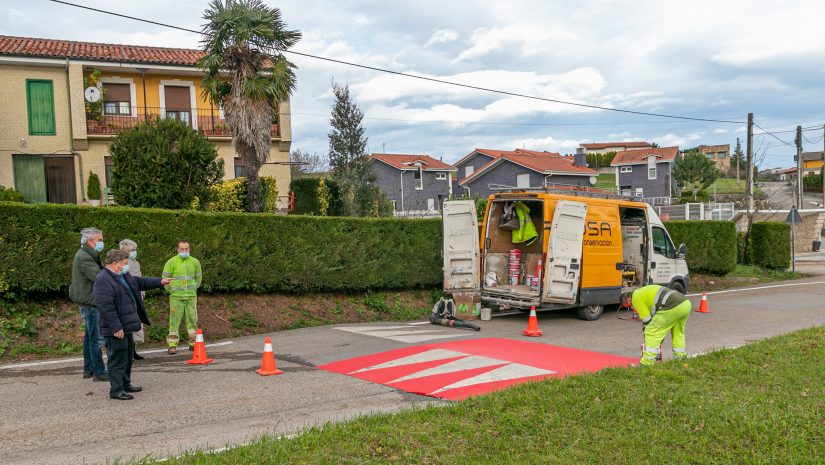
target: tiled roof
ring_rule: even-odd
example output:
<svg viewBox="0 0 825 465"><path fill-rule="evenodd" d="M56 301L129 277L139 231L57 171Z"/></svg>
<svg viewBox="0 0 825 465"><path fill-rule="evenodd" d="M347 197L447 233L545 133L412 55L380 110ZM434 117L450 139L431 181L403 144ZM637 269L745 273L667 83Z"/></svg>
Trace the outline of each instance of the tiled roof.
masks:
<svg viewBox="0 0 825 465"><path fill-rule="evenodd" d="M586 167L575 166L571 162L571 160L556 153L548 152L539 152L520 149L513 151L499 151L499 156L476 170L470 175L461 180L459 184L464 184L470 180L479 176L495 165L501 163L505 160L518 164L532 170L542 173L592 175L596 175L597 172Z"/></svg>
<svg viewBox="0 0 825 465"><path fill-rule="evenodd" d="M203 51L195 49L171 48L97 43L9 36L0 36L0 56L79 59L95 61L156 64L187 66L196 66L196 62L204 55Z"/></svg>
<svg viewBox="0 0 825 465"><path fill-rule="evenodd" d="M646 148L651 147L651 144L641 141L634 141L630 142L611 142L589 143L585 143L579 144L583 147L587 149L602 149L615 147L636 148Z"/></svg>
<svg viewBox="0 0 825 465"><path fill-rule="evenodd" d="M379 160L397 169L413 169L415 161L424 163L423 170L457 171L457 168L427 155L403 154L372 154L369 158Z"/></svg>
<svg viewBox="0 0 825 465"><path fill-rule="evenodd" d="M647 158L652 155L660 158L660 161L674 161L679 151L678 147L667 147L665 148L656 148L632 150L618 152L612 161L611 166L647 163Z"/></svg>
<svg viewBox="0 0 825 465"><path fill-rule="evenodd" d="M815 161L822 160L823 158L823 151L819 151L815 152L804 152L802 156L803 161Z"/></svg>

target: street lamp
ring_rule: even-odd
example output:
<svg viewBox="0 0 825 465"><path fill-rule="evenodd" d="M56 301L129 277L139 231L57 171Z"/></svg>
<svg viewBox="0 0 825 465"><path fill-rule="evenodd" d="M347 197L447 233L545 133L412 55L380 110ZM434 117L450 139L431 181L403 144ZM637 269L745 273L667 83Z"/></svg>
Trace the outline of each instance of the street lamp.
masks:
<svg viewBox="0 0 825 465"><path fill-rule="evenodd" d="M803 222L796 206L793 206L789 212L786 222L791 224L791 232L792 246L791 250L792 254L792 270L795 274L795 224Z"/></svg>

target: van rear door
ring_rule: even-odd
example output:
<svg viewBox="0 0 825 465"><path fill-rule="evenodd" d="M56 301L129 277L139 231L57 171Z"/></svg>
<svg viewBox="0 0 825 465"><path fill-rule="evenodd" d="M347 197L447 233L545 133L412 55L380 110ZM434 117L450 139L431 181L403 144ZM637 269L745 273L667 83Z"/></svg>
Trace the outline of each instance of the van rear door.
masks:
<svg viewBox="0 0 825 465"><path fill-rule="evenodd" d="M587 212L587 205L581 202L561 200L556 203L551 229L544 283L544 300L549 302L570 303L576 302L581 272L582 242L585 226L585 220Z"/></svg>
<svg viewBox="0 0 825 465"><path fill-rule="evenodd" d="M479 234L475 204L473 200L444 201L442 213L443 221L443 251L444 291L448 292L463 291L480 291L479 242Z"/></svg>

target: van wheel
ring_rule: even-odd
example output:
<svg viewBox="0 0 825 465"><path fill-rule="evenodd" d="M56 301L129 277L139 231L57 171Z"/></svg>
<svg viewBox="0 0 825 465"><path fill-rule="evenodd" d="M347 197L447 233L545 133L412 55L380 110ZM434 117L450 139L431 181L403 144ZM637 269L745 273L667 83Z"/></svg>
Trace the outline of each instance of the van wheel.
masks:
<svg viewBox="0 0 825 465"><path fill-rule="evenodd" d="M680 281L676 281L670 285L670 289L671 289L682 294L685 294L685 290L684 286Z"/></svg>
<svg viewBox="0 0 825 465"><path fill-rule="evenodd" d="M602 305L591 305L587 306L578 308L578 315L580 319L588 321L594 321L599 319L603 312L604 308Z"/></svg>

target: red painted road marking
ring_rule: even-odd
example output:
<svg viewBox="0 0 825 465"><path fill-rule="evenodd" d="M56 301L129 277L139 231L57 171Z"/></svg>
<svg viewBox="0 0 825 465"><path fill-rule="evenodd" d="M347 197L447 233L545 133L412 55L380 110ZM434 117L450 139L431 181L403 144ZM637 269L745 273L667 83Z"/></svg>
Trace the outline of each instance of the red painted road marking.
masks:
<svg viewBox="0 0 825 465"><path fill-rule="evenodd" d="M624 366L636 363L636 359L538 343L497 338L487 338L428 344L398 349L371 355L331 363L318 368L397 388L413 393L454 400L461 400L467 397L503 389L514 384L554 377L562 378L568 375L597 371L607 367Z"/></svg>

